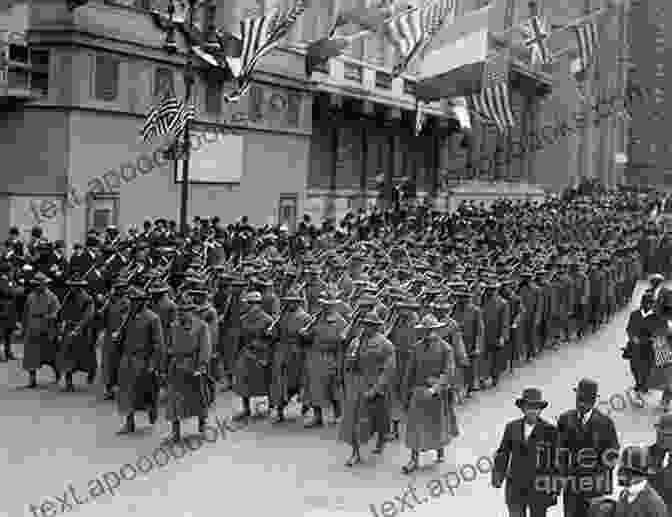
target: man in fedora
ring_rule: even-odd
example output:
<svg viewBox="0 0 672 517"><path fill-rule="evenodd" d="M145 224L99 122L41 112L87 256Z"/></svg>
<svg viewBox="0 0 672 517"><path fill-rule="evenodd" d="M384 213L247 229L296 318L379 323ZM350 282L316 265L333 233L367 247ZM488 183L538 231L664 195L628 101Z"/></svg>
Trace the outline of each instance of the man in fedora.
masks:
<svg viewBox="0 0 672 517"><path fill-rule="evenodd" d="M406 396L405 405L407 417L405 444L411 451L410 461L401 471L407 475L419 469L419 454L424 451L433 450L437 452L437 462L444 462L444 448L459 434L455 412L451 402L450 391L450 380L455 378L456 368L455 354L451 346L441 338L438 332L444 325L433 314L427 314L416 327L420 335L420 339L413 348L412 356L407 365L401 392Z"/></svg>
<svg viewBox="0 0 672 517"><path fill-rule="evenodd" d="M60 374L56 366L57 350L55 342L56 334L56 320L61 307L61 304L56 296L48 287L50 280L44 273L37 272L30 283L34 288L28 296L25 304L23 318L24 340L24 354L22 366L29 374L29 381L28 388L35 388L37 384L36 378L37 370L46 364L53 368L56 376L56 381L60 380Z"/></svg>
<svg viewBox="0 0 672 517"><path fill-rule="evenodd" d="M638 446L629 446L624 449L619 462L618 475L619 485L624 487L615 506L614 516L619 517L668 517L668 510L661 496L654 487L650 485L647 479L650 472L647 448Z"/></svg>
<svg viewBox="0 0 672 517"><path fill-rule="evenodd" d="M650 471L648 475L648 480L650 484L660 495L667 506L667 513L666 517L672 517L672 414L666 414L660 416L658 421L655 425L656 431L656 442L648 448L648 454Z"/></svg>
<svg viewBox="0 0 672 517"><path fill-rule="evenodd" d="M612 493L614 457L618 452L620 446L614 423L610 417L595 408L598 396L598 384L593 380L585 378L580 380L576 388L576 408L565 412L558 419L558 455L556 467L567 481L563 487L564 517L587 517L591 499Z"/></svg>
<svg viewBox="0 0 672 517"><path fill-rule="evenodd" d="M95 378L97 367L97 361L95 345L91 326L95 315L93 298L86 292L87 280L76 278L65 282L70 293L64 298L59 331L61 335L58 360L58 370L65 374L65 391L74 392L73 375L75 371L85 371L88 375L89 385Z"/></svg>
<svg viewBox="0 0 672 517"><path fill-rule="evenodd" d="M548 507L555 505L557 501L553 464L557 439L557 431L554 425L540 418L541 412L548 406L548 402L544 401L540 389L528 388L523 391L522 397L516 400L515 404L523 413L523 417L513 420L506 425L500 445L496 452L492 477L492 487L499 488L506 479L505 499L510 517L526 517L528 507L531 517L545 517Z"/></svg>

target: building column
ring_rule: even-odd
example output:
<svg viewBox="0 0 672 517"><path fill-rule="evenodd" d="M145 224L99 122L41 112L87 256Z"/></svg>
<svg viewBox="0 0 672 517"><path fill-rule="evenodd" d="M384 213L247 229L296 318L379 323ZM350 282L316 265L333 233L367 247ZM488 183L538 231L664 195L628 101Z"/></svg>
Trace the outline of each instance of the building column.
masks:
<svg viewBox="0 0 672 517"><path fill-rule="evenodd" d="M367 189L368 183L367 179L368 161L368 130L366 122L362 121L359 126L360 132L361 155L360 186L360 208L366 209L367 203Z"/></svg>
<svg viewBox="0 0 672 517"><path fill-rule="evenodd" d="M331 138L331 148L332 154L330 176L330 187L327 201L325 204L325 215L328 217L334 217L336 212L337 180L338 163L340 142L340 132L342 123L342 114L340 110L342 107L342 97L335 95L330 95L329 104L328 108L329 114Z"/></svg>

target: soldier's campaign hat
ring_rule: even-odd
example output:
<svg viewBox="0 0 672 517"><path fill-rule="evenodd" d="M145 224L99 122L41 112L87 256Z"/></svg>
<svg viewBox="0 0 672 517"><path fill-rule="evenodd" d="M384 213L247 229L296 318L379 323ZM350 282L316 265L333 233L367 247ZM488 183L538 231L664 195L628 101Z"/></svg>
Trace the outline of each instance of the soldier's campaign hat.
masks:
<svg viewBox="0 0 672 517"><path fill-rule="evenodd" d="M453 293L453 295L458 299L469 299L474 295L467 290L458 290Z"/></svg>
<svg viewBox="0 0 672 517"><path fill-rule="evenodd" d="M254 286L258 286L266 288L271 287L273 287L273 282L270 280L259 277L255 277L251 282Z"/></svg>
<svg viewBox="0 0 672 517"><path fill-rule="evenodd" d="M333 291L326 291L322 293L318 300L319 303L323 305L333 306L341 303L344 301L340 297L338 292L331 290Z"/></svg>
<svg viewBox="0 0 672 517"><path fill-rule="evenodd" d="M194 286L194 287L187 290L187 294L191 296L195 295L198 296L207 296L210 292L208 289L200 285L196 286Z"/></svg>
<svg viewBox="0 0 672 517"><path fill-rule="evenodd" d="M594 403L597 399L598 389L598 383L591 379L585 378L581 379L574 390L576 392L576 396L579 401L590 403Z"/></svg>
<svg viewBox="0 0 672 517"><path fill-rule="evenodd" d="M247 281L239 277L237 277L232 280L231 279L230 285L231 287L240 288L245 288L247 285Z"/></svg>
<svg viewBox="0 0 672 517"><path fill-rule="evenodd" d="M285 303L294 302L300 303L304 301L303 297L302 297L298 291L294 290L290 290L286 295L281 298L281 302Z"/></svg>
<svg viewBox="0 0 672 517"><path fill-rule="evenodd" d="M646 447L638 446L628 446L622 451L618 468L618 477L635 475L638 476L646 476L653 474L652 470L649 466L650 464L648 456L648 451Z"/></svg>
<svg viewBox="0 0 672 517"><path fill-rule="evenodd" d="M66 281L66 286L71 287L86 287L88 286L88 282L83 278L79 277L75 277L70 280Z"/></svg>
<svg viewBox="0 0 672 517"><path fill-rule="evenodd" d="M439 321L435 316L431 314L426 314L422 319L415 327L417 329L427 329L432 330L442 328L446 326L446 324Z"/></svg>
<svg viewBox="0 0 672 517"><path fill-rule="evenodd" d="M396 308L404 310L416 310L416 311L421 309L421 305L416 301L412 298L406 298L396 302L395 305Z"/></svg>
<svg viewBox="0 0 672 517"><path fill-rule="evenodd" d="M548 402L544 400L542 394L541 390L534 388L526 388L523 392L521 397L516 400L515 403L516 406L522 409L527 408L544 409L548 406Z"/></svg>
<svg viewBox="0 0 672 517"><path fill-rule="evenodd" d="M364 324L376 326L383 325L384 321L380 319L376 311L371 311L361 318L360 322Z"/></svg>
<svg viewBox="0 0 672 517"><path fill-rule="evenodd" d="M31 280L30 284L47 284L52 282L52 280L42 272L37 272Z"/></svg>
<svg viewBox="0 0 672 517"><path fill-rule="evenodd" d="M652 275L649 278L649 282L653 284L656 283L661 283L665 281L665 277L661 274L657 273Z"/></svg>
<svg viewBox="0 0 672 517"><path fill-rule="evenodd" d="M170 291L170 287L167 283L163 282L157 282L149 287L148 292L149 294L153 295L166 293Z"/></svg>
<svg viewBox="0 0 672 517"><path fill-rule="evenodd" d="M368 293L366 293L359 297L359 298L356 302L358 306L374 306L378 303L378 299L373 295Z"/></svg>
<svg viewBox="0 0 672 517"><path fill-rule="evenodd" d="M183 297L178 301L177 306L178 311L186 312L190 312L194 311L198 308L197 304L196 304L187 297Z"/></svg>
<svg viewBox="0 0 672 517"><path fill-rule="evenodd" d="M261 304L263 299L261 293L257 291L251 291L245 296L243 301L248 304Z"/></svg>
<svg viewBox="0 0 672 517"><path fill-rule="evenodd" d="M129 288L128 295L131 299L139 300L146 299L148 298L148 297L146 292L138 287L133 286Z"/></svg>
<svg viewBox="0 0 672 517"><path fill-rule="evenodd" d="M656 429L666 434L672 433L672 413L667 413L669 414L664 414L660 416L658 420L654 425Z"/></svg>
<svg viewBox="0 0 672 517"><path fill-rule="evenodd" d="M129 287L129 282L124 280L118 279L120 280L116 280L112 285L112 288L116 290L121 290L125 289Z"/></svg>

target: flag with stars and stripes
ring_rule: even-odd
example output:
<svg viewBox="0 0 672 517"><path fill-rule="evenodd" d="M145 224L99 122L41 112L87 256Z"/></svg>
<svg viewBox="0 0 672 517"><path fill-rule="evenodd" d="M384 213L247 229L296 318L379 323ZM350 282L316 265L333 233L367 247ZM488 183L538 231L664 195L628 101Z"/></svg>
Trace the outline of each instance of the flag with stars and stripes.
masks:
<svg viewBox="0 0 672 517"><path fill-rule="evenodd" d="M260 59L276 48L289 33L299 16L301 16L308 6L308 0L295 0L289 8L283 9L277 8L267 14L242 20L240 26L242 51L239 58L227 58L230 68L234 72L238 84L235 92L224 99L228 102L235 102L246 92L251 81L251 77Z"/></svg>
<svg viewBox="0 0 672 517"><path fill-rule="evenodd" d="M182 102L181 102L176 114L168 129L168 134L178 137L183 134L187 126L188 122L195 118L195 109L192 105L188 105Z"/></svg>
<svg viewBox="0 0 672 517"><path fill-rule="evenodd" d="M540 63L544 65L552 63L552 54L548 43L549 35L546 20L541 17L535 16L528 20L524 27L526 35L525 46L531 50L531 64Z"/></svg>
<svg viewBox="0 0 672 517"><path fill-rule="evenodd" d="M483 78L481 91L470 96L472 110L481 118L497 126L498 132L505 133L516 125L511 104L509 85L509 65L508 52L504 51L491 56L484 65Z"/></svg>
<svg viewBox="0 0 672 517"><path fill-rule="evenodd" d="M401 61L395 65L392 76L397 77L404 73L413 59L422 54L433 37L445 23L452 21L455 15L455 0L435 0L417 8L411 8L391 20L384 26L384 33L387 38L398 51L401 56Z"/></svg>
<svg viewBox="0 0 672 517"><path fill-rule="evenodd" d="M582 70L586 70L592 63L595 56L596 56L595 52L599 44L597 24L594 20L592 20L573 27L573 30L577 41L578 51L578 59Z"/></svg>
<svg viewBox="0 0 672 517"><path fill-rule="evenodd" d="M155 137L169 134L169 131L173 122L181 107L181 102L172 95L168 95L157 105L151 108L147 116L141 132L142 140L147 143Z"/></svg>

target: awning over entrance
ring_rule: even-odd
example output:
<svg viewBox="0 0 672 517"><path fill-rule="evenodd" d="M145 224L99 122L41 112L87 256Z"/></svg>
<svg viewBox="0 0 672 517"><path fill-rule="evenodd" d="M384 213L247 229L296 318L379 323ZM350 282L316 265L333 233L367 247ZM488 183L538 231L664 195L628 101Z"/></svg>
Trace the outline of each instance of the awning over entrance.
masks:
<svg viewBox="0 0 672 517"><path fill-rule="evenodd" d="M469 95L481 91L485 64L488 57L505 49L511 56L510 66L511 76L514 86L524 83L527 91L527 81L531 80L540 83L540 89L536 85L529 90L536 94L544 95L550 90L551 82L549 77L531 69L527 49L514 42L514 38L492 32L494 11L493 4L489 6L466 14L442 29L430 46L421 64L416 91L417 98L427 101L434 101L438 99Z"/></svg>

